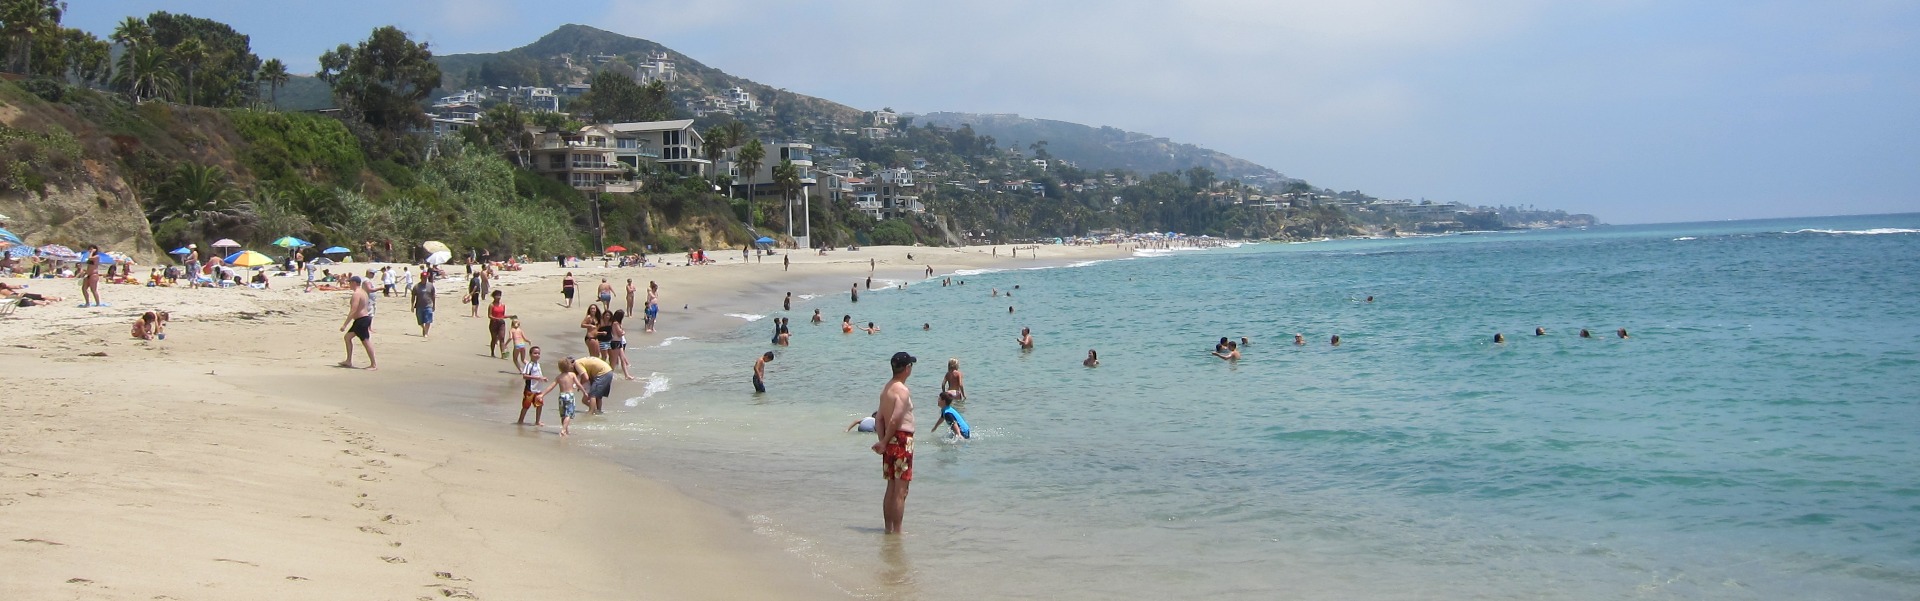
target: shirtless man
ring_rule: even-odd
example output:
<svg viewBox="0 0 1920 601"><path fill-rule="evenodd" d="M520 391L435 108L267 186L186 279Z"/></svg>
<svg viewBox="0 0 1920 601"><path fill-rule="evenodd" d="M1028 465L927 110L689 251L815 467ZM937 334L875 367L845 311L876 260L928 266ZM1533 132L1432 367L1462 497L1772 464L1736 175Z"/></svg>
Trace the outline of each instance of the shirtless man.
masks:
<svg viewBox="0 0 1920 601"><path fill-rule="evenodd" d="M891 357L892 376L880 395L875 431L879 440L869 448L882 457L883 473L887 486L883 498L883 513L884 531L888 534L897 534L901 531L912 472L914 423L910 390L906 382L917 359L905 352L897 352Z"/></svg>
<svg viewBox="0 0 1920 601"><path fill-rule="evenodd" d="M1023 327L1021 335L1017 340L1019 347L1023 350L1032 350L1034 345L1033 339L1030 332L1030 328Z"/></svg>
<svg viewBox="0 0 1920 601"><path fill-rule="evenodd" d="M753 368L752 383L756 393L765 393L766 389L764 381L766 364L774 358L774 353L771 351L765 351L763 355L756 360Z"/></svg>
<svg viewBox="0 0 1920 601"><path fill-rule="evenodd" d="M603 311L611 311L611 303L613 299L613 285L603 277L597 289L597 299L603 306Z"/></svg>
<svg viewBox="0 0 1920 601"><path fill-rule="evenodd" d="M1226 342L1225 352L1215 351L1213 355L1221 359L1231 361L1235 361L1241 358L1238 342Z"/></svg>
<svg viewBox="0 0 1920 601"><path fill-rule="evenodd" d="M821 324L823 320L820 309L816 309L811 319L811 322L816 325Z"/></svg>
<svg viewBox="0 0 1920 601"><path fill-rule="evenodd" d="M959 368L958 358L950 358L948 364L948 370L943 379L941 387L943 391L949 391L954 393L957 400L966 400L966 394L963 381L963 375Z"/></svg>
<svg viewBox="0 0 1920 601"><path fill-rule="evenodd" d="M358 338L366 352L369 362L365 369L370 371L377 370L377 363L370 341L373 313L370 292L361 276L352 276L349 280L352 292L348 314L340 328L345 333L343 340L346 350L346 360L340 363L341 367L353 368L353 339Z"/></svg>

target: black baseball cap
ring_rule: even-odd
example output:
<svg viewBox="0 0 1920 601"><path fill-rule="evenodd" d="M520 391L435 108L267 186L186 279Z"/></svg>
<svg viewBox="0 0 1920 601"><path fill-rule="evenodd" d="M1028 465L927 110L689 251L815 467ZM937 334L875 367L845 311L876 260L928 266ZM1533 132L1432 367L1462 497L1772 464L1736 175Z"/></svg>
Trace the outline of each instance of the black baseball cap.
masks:
<svg viewBox="0 0 1920 601"><path fill-rule="evenodd" d="M891 359L891 366L896 372L903 367L917 362L916 358L906 352L896 352Z"/></svg>

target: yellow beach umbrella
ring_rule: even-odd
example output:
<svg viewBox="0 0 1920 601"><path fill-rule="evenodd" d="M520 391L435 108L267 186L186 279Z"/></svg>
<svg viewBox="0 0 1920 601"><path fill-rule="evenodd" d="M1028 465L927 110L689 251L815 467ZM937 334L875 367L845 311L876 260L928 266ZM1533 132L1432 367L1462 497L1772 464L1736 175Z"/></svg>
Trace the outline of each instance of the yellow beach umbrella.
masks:
<svg viewBox="0 0 1920 601"><path fill-rule="evenodd" d="M249 250L237 253L227 258L226 262L231 265L241 267L254 267L274 264L274 260L264 254Z"/></svg>
<svg viewBox="0 0 1920 601"><path fill-rule="evenodd" d="M437 241L427 241L422 244L423 249L430 253L446 252L450 254L450 249L444 243Z"/></svg>

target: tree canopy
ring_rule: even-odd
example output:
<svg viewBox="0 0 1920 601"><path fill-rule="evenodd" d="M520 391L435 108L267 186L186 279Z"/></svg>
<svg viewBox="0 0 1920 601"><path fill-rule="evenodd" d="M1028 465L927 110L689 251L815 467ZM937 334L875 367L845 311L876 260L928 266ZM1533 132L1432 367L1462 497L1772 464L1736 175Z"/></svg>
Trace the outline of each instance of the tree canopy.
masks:
<svg viewBox="0 0 1920 601"><path fill-rule="evenodd" d="M612 69L603 69L595 74L590 81L591 89L571 106L574 113L584 115L594 122L605 123L657 121L670 118L673 109L664 83L656 81L642 87L625 73Z"/></svg>
<svg viewBox="0 0 1920 601"><path fill-rule="evenodd" d="M385 26L374 30L369 38L355 46L343 44L321 56L319 77L332 86L336 102L354 117L377 129L396 134L427 123L421 104L439 83L441 75L426 42L413 42L404 32L393 26Z"/></svg>

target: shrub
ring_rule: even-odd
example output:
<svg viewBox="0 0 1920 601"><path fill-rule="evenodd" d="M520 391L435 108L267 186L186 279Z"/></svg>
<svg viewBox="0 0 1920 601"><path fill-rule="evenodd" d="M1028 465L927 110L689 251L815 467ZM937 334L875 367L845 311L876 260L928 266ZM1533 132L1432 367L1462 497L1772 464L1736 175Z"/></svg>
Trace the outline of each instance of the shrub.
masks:
<svg viewBox="0 0 1920 601"><path fill-rule="evenodd" d="M36 78L21 82L20 86L27 91L44 100L51 103L59 103L65 99L68 88L63 83L50 79Z"/></svg>
<svg viewBox="0 0 1920 601"><path fill-rule="evenodd" d="M79 173L82 153L80 146L72 135L60 130L47 133L40 133L0 126L0 167L0 188L23 192L45 193L46 186L51 183L66 183Z"/></svg>
<svg viewBox="0 0 1920 601"><path fill-rule="evenodd" d="M350 184L357 178L366 161L355 137L338 120L316 115L250 110L238 110L230 112L235 129L249 144L240 159L257 177L267 180L284 180L297 177L317 178L324 173L337 183Z"/></svg>

